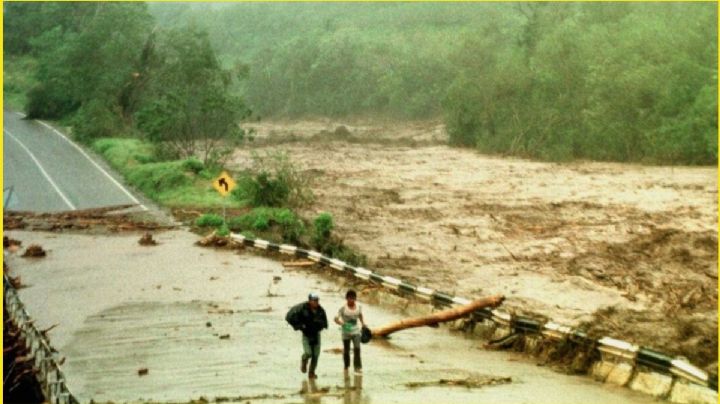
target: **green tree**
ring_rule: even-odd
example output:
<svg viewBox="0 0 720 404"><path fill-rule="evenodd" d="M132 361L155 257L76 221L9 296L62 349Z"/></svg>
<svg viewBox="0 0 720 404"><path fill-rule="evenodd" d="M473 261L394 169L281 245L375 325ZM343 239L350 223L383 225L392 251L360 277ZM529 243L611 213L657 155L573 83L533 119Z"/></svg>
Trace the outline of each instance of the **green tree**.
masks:
<svg viewBox="0 0 720 404"><path fill-rule="evenodd" d="M48 5L44 12L49 17L60 16L67 11L73 18L68 25L57 25L30 40L39 60L37 80L40 84L30 91L27 110L30 118L61 118L85 106L96 112L100 107L108 114L116 115L121 123L121 109L117 108L123 88L131 81L140 50L149 32L151 20L144 3L77 3ZM82 137L96 137L93 127L85 126L86 133L80 133ZM87 111L81 115L87 116Z"/></svg>
<svg viewBox="0 0 720 404"><path fill-rule="evenodd" d="M554 160L581 158L608 160L698 164L717 162L717 94L714 90L717 84L717 6L707 4L682 5L678 4L528 4L518 6L520 25L511 13L484 23L460 45L452 60L460 72L450 88L444 107L450 142L457 145L474 146L486 152L516 154ZM503 25L517 28L503 30Z"/></svg>
<svg viewBox="0 0 720 404"><path fill-rule="evenodd" d="M219 64L206 32L191 26L182 30L172 30L162 35L157 44L146 45L146 52L153 54L147 70L147 84L140 89L138 110L136 114L137 127L147 134L150 140L180 157L198 156L205 165L220 162L232 149L224 146L239 141L244 135L238 125L239 120L250 114L239 97L230 94L229 87L233 78L230 72L223 70Z"/></svg>

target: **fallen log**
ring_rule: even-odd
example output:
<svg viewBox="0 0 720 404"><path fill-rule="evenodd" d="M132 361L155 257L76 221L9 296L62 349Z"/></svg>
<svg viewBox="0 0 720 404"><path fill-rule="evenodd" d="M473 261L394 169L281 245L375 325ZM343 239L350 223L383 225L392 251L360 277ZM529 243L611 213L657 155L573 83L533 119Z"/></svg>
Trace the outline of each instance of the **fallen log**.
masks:
<svg viewBox="0 0 720 404"><path fill-rule="evenodd" d="M286 261L282 262L282 265L286 267L307 267L312 266L316 264L314 261Z"/></svg>
<svg viewBox="0 0 720 404"><path fill-rule="evenodd" d="M505 298L501 295L496 295L475 300L468 304L434 313L427 316L413 318L401 320L378 328L371 329L372 337L379 337L386 336L394 332L410 328L434 325L443 322L451 321L462 317L479 309L487 307L496 307L502 303Z"/></svg>

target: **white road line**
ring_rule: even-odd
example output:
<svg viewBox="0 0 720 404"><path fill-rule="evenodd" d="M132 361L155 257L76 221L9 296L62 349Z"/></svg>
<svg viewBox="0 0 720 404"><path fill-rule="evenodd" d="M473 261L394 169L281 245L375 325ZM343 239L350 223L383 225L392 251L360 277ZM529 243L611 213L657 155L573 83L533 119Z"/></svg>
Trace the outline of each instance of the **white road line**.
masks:
<svg viewBox="0 0 720 404"><path fill-rule="evenodd" d="M27 116L24 113L18 112L16 110L15 114L16 114L22 118L24 118Z"/></svg>
<svg viewBox="0 0 720 404"><path fill-rule="evenodd" d="M65 195L45 170L42 166L38 160L30 150L18 139L9 132L3 128L3 132L20 145L27 153L35 163L41 172L67 205L73 210L77 209L74 205Z"/></svg>
<svg viewBox="0 0 720 404"><path fill-rule="evenodd" d="M52 131L74 147L84 156L101 172L108 178L120 189L133 201L138 204L145 212L149 209L143 204L125 188L114 178L96 162L80 147L69 139L63 134L48 124L42 121L38 120L41 124Z"/></svg>

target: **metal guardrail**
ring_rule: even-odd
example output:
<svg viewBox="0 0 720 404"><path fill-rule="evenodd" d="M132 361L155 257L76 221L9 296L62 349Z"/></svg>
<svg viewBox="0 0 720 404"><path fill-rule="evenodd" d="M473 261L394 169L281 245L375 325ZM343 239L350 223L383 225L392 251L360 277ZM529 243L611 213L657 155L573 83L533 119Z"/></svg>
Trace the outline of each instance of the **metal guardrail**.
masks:
<svg viewBox="0 0 720 404"><path fill-rule="evenodd" d="M20 337L25 340L26 346L29 350L29 354L32 359L37 378L47 402L53 404L78 404L77 400L67 388L66 379L56 360L57 351L52 348L44 335L37 328L26 311L15 289L11 284L6 274L4 274L4 304L10 318L17 326L20 331Z"/></svg>
<svg viewBox="0 0 720 404"><path fill-rule="evenodd" d="M593 340L583 331L549 321L539 320L524 316L518 316L495 309L484 308L473 313L477 318L491 321L516 333L535 335L559 341L569 341L582 346L595 346L601 353L632 362L636 366L643 366L658 372L682 378L696 384L702 385L718 391L718 377L711 377L704 371L681 358L673 358L665 354L651 349L608 337ZM308 259L320 264L327 265L340 272L350 274L358 278L378 283L390 289L414 295L422 299L443 305L462 305L470 303L469 299L452 295L429 288L416 286L393 277L380 275L365 268L352 266L342 261L325 256L318 252L304 249L290 245L273 243L265 240L248 238L240 234L231 233L230 237L243 245Z"/></svg>

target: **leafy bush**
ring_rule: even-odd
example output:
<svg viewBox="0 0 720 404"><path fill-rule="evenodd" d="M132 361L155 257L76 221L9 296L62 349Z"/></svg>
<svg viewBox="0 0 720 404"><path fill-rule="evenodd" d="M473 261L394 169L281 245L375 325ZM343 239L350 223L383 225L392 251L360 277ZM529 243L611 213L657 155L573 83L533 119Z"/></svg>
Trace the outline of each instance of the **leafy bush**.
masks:
<svg viewBox="0 0 720 404"><path fill-rule="evenodd" d="M248 175L244 175L239 179L237 187L233 190L232 194L234 198L252 206L263 206L278 207L287 204L290 191L287 184L276 178L271 178L269 173L262 172L254 176Z"/></svg>
<svg viewBox="0 0 720 404"><path fill-rule="evenodd" d="M199 160L193 157L186 159L183 163L183 169L188 170L186 171L191 171L196 174L198 174L204 170L205 166L202 161Z"/></svg>
<svg viewBox="0 0 720 404"><path fill-rule="evenodd" d="M217 230L216 234L219 236L224 237L229 235L230 233L230 231L228 227L224 222Z"/></svg>
<svg viewBox="0 0 720 404"><path fill-rule="evenodd" d="M253 160L253 166L239 178L238 185L232 193L233 198L244 204L252 206L261 206L278 207L287 206L296 207L306 205L314 199L310 186L310 180L308 176L300 172L290 161L286 153L269 153L263 156L254 153L252 156Z"/></svg>
<svg viewBox="0 0 720 404"><path fill-rule="evenodd" d="M315 247L322 251L329 242L334 225L332 216L328 213L325 212L318 215L314 221L312 240Z"/></svg>
<svg viewBox="0 0 720 404"><path fill-rule="evenodd" d="M305 227L302 221L298 216L288 209L280 209L275 215L275 219L281 228L282 235L285 242L298 243L306 231Z"/></svg>
<svg viewBox="0 0 720 404"><path fill-rule="evenodd" d="M252 228L259 231L267 230L270 226L271 217L269 212L265 209L257 211L254 215L254 219L252 223Z"/></svg>
<svg viewBox="0 0 720 404"><path fill-rule="evenodd" d="M286 208L276 208L260 207L252 210L246 214L228 219L228 225L231 230L238 232L251 230L258 231L278 231L284 242L299 243L301 238L305 233L305 227L302 221L293 212Z"/></svg>
<svg viewBox="0 0 720 404"><path fill-rule="evenodd" d="M28 93L27 98L27 104L25 107L28 119L34 119L38 118L47 119L59 119L69 114L74 111L79 107L79 103L68 96L62 89L54 88L46 84L39 84L31 89Z"/></svg>
<svg viewBox="0 0 720 404"><path fill-rule="evenodd" d="M74 137L81 142L86 143L98 138L105 137L110 137L116 135L125 128L118 113L112 111L104 102L97 100L91 100L80 107L71 120Z"/></svg>
<svg viewBox="0 0 720 404"><path fill-rule="evenodd" d="M218 177L221 173L222 169L218 167L207 167L203 169L198 173L199 177L206 180L212 180Z"/></svg>
<svg viewBox="0 0 720 404"><path fill-rule="evenodd" d="M204 214L197 218L195 224L200 227L218 227L223 225L224 221L222 217L216 214Z"/></svg>

